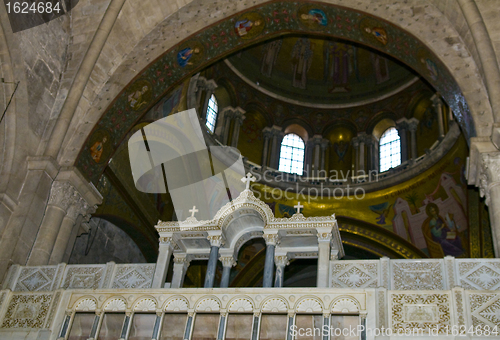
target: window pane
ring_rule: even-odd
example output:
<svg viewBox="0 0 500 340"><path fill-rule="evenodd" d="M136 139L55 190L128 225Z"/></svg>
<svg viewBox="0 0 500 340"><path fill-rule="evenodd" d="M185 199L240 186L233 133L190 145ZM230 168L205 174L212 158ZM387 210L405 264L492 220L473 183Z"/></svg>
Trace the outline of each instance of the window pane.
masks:
<svg viewBox="0 0 500 340"><path fill-rule="evenodd" d="M261 317L260 335L259 340L286 340L287 323L287 319L288 319L287 315L283 315L263 314Z"/></svg>
<svg viewBox="0 0 500 340"><path fill-rule="evenodd" d="M219 314L195 314L194 328L192 338L192 340L215 340L217 336L217 332L219 323Z"/></svg>
<svg viewBox="0 0 500 340"><path fill-rule="evenodd" d="M133 315L131 328L130 333L128 340L148 340L152 339L153 331L156 319L156 314L143 314L139 313Z"/></svg>
<svg viewBox="0 0 500 340"><path fill-rule="evenodd" d="M183 340L186 324L187 318L187 314L176 314L166 313L164 316L160 337L160 340Z"/></svg>
<svg viewBox="0 0 500 340"><path fill-rule="evenodd" d="M247 340L251 339L252 328L253 316L252 314L229 314L227 320L226 333L225 340Z"/></svg>
<svg viewBox="0 0 500 340"><path fill-rule="evenodd" d="M380 171L382 172L397 166L401 164L401 151L400 138L398 133L395 128L390 128L380 137L380 145L379 149L380 155Z"/></svg>
<svg viewBox="0 0 500 340"><path fill-rule="evenodd" d="M281 146L280 152L279 171L291 173L295 173L301 175L303 174L304 155L304 151L305 147L303 140L297 135L293 134L287 134L283 139Z"/></svg>
<svg viewBox="0 0 500 340"><path fill-rule="evenodd" d="M214 132L217 119L218 111L218 106L217 101L215 95L211 94L213 95L209 98L206 114L206 125L208 128L212 133Z"/></svg>
<svg viewBox="0 0 500 340"><path fill-rule="evenodd" d="M74 317L69 335L68 340L87 340L90 336L91 329L95 318L95 313L76 313Z"/></svg>
<svg viewBox="0 0 500 340"><path fill-rule="evenodd" d="M120 337L125 317L125 313L104 313L103 321L99 333L98 340L115 340Z"/></svg>

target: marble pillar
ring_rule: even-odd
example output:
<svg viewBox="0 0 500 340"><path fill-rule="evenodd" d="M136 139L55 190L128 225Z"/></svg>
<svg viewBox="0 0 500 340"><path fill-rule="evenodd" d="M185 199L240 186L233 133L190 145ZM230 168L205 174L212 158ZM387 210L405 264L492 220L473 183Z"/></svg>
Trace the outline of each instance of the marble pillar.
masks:
<svg viewBox="0 0 500 340"><path fill-rule="evenodd" d="M264 288L268 287L272 287L273 283L274 260L275 250L276 245L278 241L278 237L277 233L271 234L266 234L266 232L263 236L265 240L266 244L266 253L264 269L263 284Z"/></svg>
<svg viewBox="0 0 500 340"><path fill-rule="evenodd" d="M438 136L439 139L443 139L445 135L444 124L444 106L440 96L436 93L431 99L433 102L434 110L435 108L437 118L439 135Z"/></svg>
<svg viewBox="0 0 500 340"><path fill-rule="evenodd" d="M222 235L208 235L208 239L211 245L209 258L206 272L204 284L204 288L213 288L214 284L215 274L217 263L219 253L219 249L223 242Z"/></svg>
<svg viewBox="0 0 500 340"><path fill-rule="evenodd" d="M313 139L309 139L305 144L305 148L304 169L304 175L308 177L312 177L313 175L312 171L313 167L313 159L314 143Z"/></svg>
<svg viewBox="0 0 500 340"><path fill-rule="evenodd" d="M486 198L485 202L488 207L492 236L492 240L496 258L500 257L500 152L489 152L480 154L479 159L480 164L478 171L478 175L474 182L479 187L481 196ZM469 183L471 180L469 177Z"/></svg>
<svg viewBox="0 0 500 340"><path fill-rule="evenodd" d="M272 133L271 128L267 127L265 128L264 128L262 132L264 140L264 143L262 155L262 161L261 163L262 167L266 167L268 164L269 147L270 143L269 142L272 137Z"/></svg>
<svg viewBox="0 0 500 340"><path fill-rule="evenodd" d="M232 255L228 256L222 256L218 259L222 262L223 268L223 270L221 279L220 288L227 288L229 285L230 276L231 268L236 265L236 261Z"/></svg>
<svg viewBox="0 0 500 340"><path fill-rule="evenodd" d="M354 165L354 172L353 176L356 176L359 169L359 139L358 137L354 137L351 141L353 151Z"/></svg>
<svg viewBox="0 0 500 340"><path fill-rule="evenodd" d="M418 157L417 152L417 147L416 132L418 127L419 121L415 118L411 118L408 122L408 130L410 131L411 149L411 158L415 160Z"/></svg>
<svg viewBox="0 0 500 340"><path fill-rule="evenodd" d="M330 249L331 249L330 245L332 237L331 229L325 228L317 228L318 248L318 255L317 278L317 287L321 287L324 288L329 286L329 279Z"/></svg>
<svg viewBox="0 0 500 340"><path fill-rule="evenodd" d="M273 126L272 129L271 149L271 153L269 162L269 166L274 169L278 169L280 153L281 143L284 135L281 129L281 127L275 126Z"/></svg>
<svg viewBox="0 0 500 340"><path fill-rule="evenodd" d="M319 176L320 165L321 157L321 148L322 136L320 135L316 135L313 137L314 149L314 157L313 166L314 170L313 177L315 177Z"/></svg>
<svg viewBox="0 0 500 340"><path fill-rule="evenodd" d="M327 139L323 139L321 143L321 160L320 169L327 178L328 176L326 166L326 152L328 148L330 143Z"/></svg>
<svg viewBox="0 0 500 340"><path fill-rule="evenodd" d="M402 118L396 122L396 128L398 132L400 138L401 156L401 164L409 159L408 146L408 140L407 136L408 126L408 121L406 118Z"/></svg>
<svg viewBox="0 0 500 340"><path fill-rule="evenodd" d="M280 255L275 255L274 260L275 258L276 271L275 276L274 287L283 287L284 277L285 266L289 264L288 256L285 254L278 254Z"/></svg>
<svg viewBox="0 0 500 340"><path fill-rule="evenodd" d="M160 237L159 242L159 252L157 262L153 279L152 288L163 288L165 283L172 254L174 246L172 236L168 237Z"/></svg>
<svg viewBox="0 0 500 340"><path fill-rule="evenodd" d="M32 251L26 265L33 266L47 265L49 261L52 252L63 221L67 214L69 207L80 199L80 196L73 186L68 182L55 181L52 185L49 201L36 239ZM66 221L67 224L72 221Z"/></svg>
<svg viewBox="0 0 500 340"><path fill-rule="evenodd" d="M182 288L186 272L189 266L190 260L191 259L188 259L186 255L174 255L173 276L172 281L171 288Z"/></svg>
<svg viewBox="0 0 500 340"><path fill-rule="evenodd" d="M233 130L231 142L231 146L235 147L236 148L238 144L240 130L242 125L245 118L244 111L242 110L237 110L233 116Z"/></svg>
<svg viewBox="0 0 500 340"><path fill-rule="evenodd" d="M81 198L75 200L68 209L67 213L63 220L53 248L50 256L48 264L51 265L57 264L63 262L64 257L66 250L69 245L74 246L74 241L70 242L72 234L75 228L79 228L81 223L90 219L90 214L94 213L97 207L95 206L90 207L83 198ZM86 217L84 218L78 218L80 217Z"/></svg>

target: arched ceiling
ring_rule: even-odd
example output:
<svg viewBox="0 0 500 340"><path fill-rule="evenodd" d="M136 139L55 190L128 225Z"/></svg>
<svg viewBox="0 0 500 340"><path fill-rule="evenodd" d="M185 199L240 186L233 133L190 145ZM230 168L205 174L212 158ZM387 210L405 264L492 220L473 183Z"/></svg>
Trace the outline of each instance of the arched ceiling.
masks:
<svg viewBox="0 0 500 340"><path fill-rule="evenodd" d="M114 151L137 121L176 84L218 60L251 45L288 33L313 34L325 37L345 39L371 47L396 58L416 71L441 93L454 112L467 138L475 136L475 128L466 102L455 80L448 70L434 54L418 39L396 26L380 19L358 11L328 4L306 3L300 6L293 2L270 2L236 14L195 33L189 38L167 51L142 71L118 96L108 107L83 146L76 161L76 165L89 180L96 184ZM93 158L91 148L98 140L102 140L105 134L106 140L106 157Z"/></svg>
<svg viewBox="0 0 500 340"><path fill-rule="evenodd" d="M416 75L409 68L387 56L368 48L342 40L327 39L308 36L283 36L252 47L228 57L226 62L241 78L258 90L288 103L325 108L334 108L356 106L376 101L399 92L416 81Z"/></svg>

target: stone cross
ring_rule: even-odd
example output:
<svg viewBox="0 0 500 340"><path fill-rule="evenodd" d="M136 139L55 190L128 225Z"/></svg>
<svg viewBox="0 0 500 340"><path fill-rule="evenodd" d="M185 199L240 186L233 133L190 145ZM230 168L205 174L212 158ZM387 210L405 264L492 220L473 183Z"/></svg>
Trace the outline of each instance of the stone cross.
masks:
<svg viewBox="0 0 500 340"><path fill-rule="evenodd" d="M200 210L196 209L196 206L192 206L194 207L188 211L191 212L191 218L194 218L195 213L199 211Z"/></svg>
<svg viewBox="0 0 500 340"><path fill-rule="evenodd" d="M249 190L250 188L250 183L256 181L256 178L249 172L248 172L245 177L242 178L241 181L244 182L246 187L245 190Z"/></svg>
<svg viewBox="0 0 500 340"><path fill-rule="evenodd" d="M300 200L297 205L294 206L294 208L296 208L298 214L300 214L300 211L304 206L300 204Z"/></svg>

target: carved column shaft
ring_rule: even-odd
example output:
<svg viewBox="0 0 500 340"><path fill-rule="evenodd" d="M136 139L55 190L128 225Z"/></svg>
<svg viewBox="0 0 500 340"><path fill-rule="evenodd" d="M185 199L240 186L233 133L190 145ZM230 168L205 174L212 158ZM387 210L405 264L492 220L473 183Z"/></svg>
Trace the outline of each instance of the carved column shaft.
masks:
<svg viewBox="0 0 500 340"><path fill-rule="evenodd" d="M272 133L270 128L266 127L263 131L264 143L262 157L262 161L261 163L262 167L266 167L267 166L269 150L269 141L271 137L272 139Z"/></svg>
<svg viewBox="0 0 500 340"><path fill-rule="evenodd" d="M242 125L245 118L245 115L241 112L237 112L237 113L233 119L234 122L233 127L233 131L231 143L231 146L236 147L238 143L240 130Z"/></svg>
<svg viewBox="0 0 500 340"><path fill-rule="evenodd" d="M31 266L47 265L55 245L57 237L64 219L68 212L68 208L73 204L76 204L81 197L74 187L68 182L53 181L50 196L40 228L27 264ZM74 224L76 218L66 221L66 225L70 224Z"/></svg>
<svg viewBox="0 0 500 340"><path fill-rule="evenodd" d="M160 240L159 247L159 254L157 260L157 262L153 279L152 288L163 288L165 283L168 270L170 262L170 259L172 255L173 249L172 237L160 237L159 242Z"/></svg>
<svg viewBox="0 0 500 340"><path fill-rule="evenodd" d="M437 118L438 124L439 138L444 138L445 134L444 129L444 110L443 103L441 99L441 98L436 95L433 100L434 107L436 111Z"/></svg>
<svg viewBox="0 0 500 340"><path fill-rule="evenodd" d="M417 119L413 118L409 120L408 130L409 129L411 137L411 157L412 159L416 159L418 157L417 152L417 146L416 133L418 126L419 121Z"/></svg>
<svg viewBox="0 0 500 340"><path fill-rule="evenodd" d="M263 236L266 242L266 253L264 270L263 283L263 287L272 287L273 283L274 259L275 251L275 247L278 240L278 234L264 234Z"/></svg>
<svg viewBox="0 0 500 340"><path fill-rule="evenodd" d="M317 287L329 287L329 272L330 250L330 244L332 236L331 231L319 230L317 235L318 239L318 255L317 278Z"/></svg>
<svg viewBox="0 0 500 340"><path fill-rule="evenodd" d="M273 133L271 145L271 154L269 162L270 166L274 169L278 169L280 152L281 142L283 138L283 132L282 132L280 127L276 127L274 125L272 129Z"/></svg>
<svg viewBox="0 0 500 340"><path fill-rule="evenodd" d="M409 159L408 154L408 142L407 138L408 122L406 118L403 118L397 122L396 127L397 130L400 138L401 154L401 162L405 162Z"/></svg>
<svg viewBox="0 0 500 340"><path fill-rule="evenodd" d="M178 256L180 257L174 257L173 276L172 281L171 288L182 288L185 276L187 269L189 266L190 260L183 256Z"/></svg>
<svg viewBox="0 0 500 340"><path fill-rule="evenodd" d="M219 249L222 244L222 235L209 235L208 238L211 245L209 259L206 272L204 284L204 288L213 288L216 268L219 251Z"/></svg>
<svg viewBox="0 0 500 340"><path fill-rule="evenodd" d="M222 288L227 288L229 285L230 274L231 268L232 267L236 265L236 261L234 260L233 256L221 256L220 259L223 265L223 269L220 286Z"/></svg>
<svg viewBox="0 0 500 340"><path fill-rule="evenodd" d="M285 255L275 255L276 272L275 276L274 287L283 287L284 277L285 266L289 264L288 257L285 253Z"/></svg>

